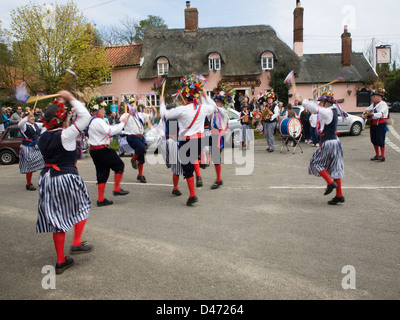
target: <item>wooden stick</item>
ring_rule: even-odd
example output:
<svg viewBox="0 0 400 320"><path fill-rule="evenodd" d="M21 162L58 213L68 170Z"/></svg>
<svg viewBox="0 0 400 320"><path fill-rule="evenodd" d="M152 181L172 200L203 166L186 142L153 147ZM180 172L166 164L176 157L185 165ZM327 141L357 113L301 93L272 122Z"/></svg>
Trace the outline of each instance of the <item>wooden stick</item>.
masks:
<svg viewBox="0 0 400 320"><path fill-rule="evenodd" d="M147 100L151 107L153 107L153 106L147 96L146 95L146 100Z"/></svg>
<svg viewBox="0 0 400 320"><path fill-rule="evenodd" d="M163 97L164 96L164 92L166 81L166 79L165 79L162 85L162 89L161 96Z"/></svg>
<svg viewBox="0 0 400 320"><path fill-rule="evenodd" d="M179 93L180 97L181 97L184 104L185 106L186 102L183 97L181 93Z"/></svg>
<svg viewBox="0 0 400 320"><path fill-rule="evenodd" d="M27 101L26 103L30 103L38 101L47 99L52 98L58 97L60 95L58 94L50 94L52 95L38 96L30 96Z"/></svg>
<svg viewBox="0 0 400 320"><path fill-rule="evenodd" d="M325 84L314 89L315 94L319 89L320 89L324 87L339 81L339 79L336 79L332 81Z"/></svg>

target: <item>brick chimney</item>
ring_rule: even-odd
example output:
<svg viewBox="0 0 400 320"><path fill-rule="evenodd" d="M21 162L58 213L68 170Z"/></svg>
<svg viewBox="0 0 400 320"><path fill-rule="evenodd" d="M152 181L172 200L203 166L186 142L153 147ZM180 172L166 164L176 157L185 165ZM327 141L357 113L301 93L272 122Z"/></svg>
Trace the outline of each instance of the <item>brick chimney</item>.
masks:
<svg viewBox="0 0 400 320"><path fill-rule="evenodd" d="M351 33L348 32L348 27L349 26L345 25L343 34L341 35L342 47L342 56L341 60L342 66L346 67L350 67L351 65L351 60L352 44Z"/></svg>
<svg viewBox="0 0 400 320"><path fill-rule="evenodd" d="M301 3L300 0L296 0L296 7L293 13L294 17L294 21L293 40L293 49L295 53L299 56L303 56L303 16L304 8L301 7Z"/></svg>
<svg viewBox="0 0 400 320"><path fill-rule="evenodd" d="M185 18L185 31L194 31L198 29L198 12L197 8L191 8L190 5L190 1L186 1Z"/></svg>

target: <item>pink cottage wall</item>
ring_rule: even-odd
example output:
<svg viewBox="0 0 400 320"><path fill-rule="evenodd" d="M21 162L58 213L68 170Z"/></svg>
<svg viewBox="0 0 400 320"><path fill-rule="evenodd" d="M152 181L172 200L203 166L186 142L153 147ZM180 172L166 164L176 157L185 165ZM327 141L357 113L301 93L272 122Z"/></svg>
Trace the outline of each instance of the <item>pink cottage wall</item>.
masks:
<svg viewBox="0 0 400 320"><path fill-rule="evenodd" d="M343 102L339 103L343 110L350 113L362 113L367 107L357 107L357 92L363 88L359 83L335 83L331 85L331 89L333 93L336 100L343 100ZM296 85L296 97L292 96L288 102L294 104L295 99L301 100L304 99L313 99L313 95L312 90L313 90L312 85L308 84L303 85ZM294 92L293 87L290 87L289 93L293 94Z"/></svg>

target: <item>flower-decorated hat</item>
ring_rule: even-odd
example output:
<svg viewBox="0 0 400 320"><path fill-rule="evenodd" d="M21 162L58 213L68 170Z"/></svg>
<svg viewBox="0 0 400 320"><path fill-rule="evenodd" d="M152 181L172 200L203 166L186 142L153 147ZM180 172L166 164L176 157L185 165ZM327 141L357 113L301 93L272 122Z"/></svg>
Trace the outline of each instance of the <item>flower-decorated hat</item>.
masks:
<svg viewBox="0 0 400 320"><path fill-rule="evenodd" d="M46 109L43 118L43 124L46 128L48 130L52 130L61 127L62 123L64 122L66 118L68 113L67 108L64 104L64 103L57 101L59 100L54 100L52 105L47 108Z"/></svg>
<svg viewBox="0 0 400 320"><path fill-rule="evenodd" d="M276 100L276 96L273 90L272 90L266 94L265 97L266 99L271 98L275 101Z"/></svg>
<svg viewBox="0 0 400 320"><path fill-rule="evenodd" d="M199 93L203 90L204 85L203 82L205 82L205 78L198 74L194 73L192 74L181 78L179 83L181 88L179 92L182 96L191 101L198 98L199 97Z"/></svg>
<svg viewBox="0 0 400 320"><path fill-rule="evenodd" d="M371 91L371 95L380 95L382 97L388 92L384 89L380 87L376 89Z"/></svg>
<svg viewBox="0 0 400 320"><path fill-rule="evenodd" d="M212 97L214 101L219 101L223 103L225 105L223 106L228 106L232 101L233 103L233 96L234 96L236 92L235 90L225 86L220 86L222 87L215 87L212 92Z"/></svg>
<svg viewBox="0 0 400 320"><path fill-rule="evenodd" d="M138 100L134 97L136 96L130 95L126 95L128 96L125 96L126 103L127 102L130 104L134 103Z"/></svg>
<svg viewBox="0 0 400 320"><path fill-rule="evenodd" d="M317 98L317 101L328 102L328 103L337 104L337 102L335 98L334 100L334 96L332 92L330 91L326 91L322 92L321 96Z"/></svg>
<svg viewBox="0 0 400 320"><path fill-rule="evenodd" d="M107 104L104 100L102 96L95 96L89 101L88 106L89 104L89 109L93 112L95 112L107 106Z"/></svg>

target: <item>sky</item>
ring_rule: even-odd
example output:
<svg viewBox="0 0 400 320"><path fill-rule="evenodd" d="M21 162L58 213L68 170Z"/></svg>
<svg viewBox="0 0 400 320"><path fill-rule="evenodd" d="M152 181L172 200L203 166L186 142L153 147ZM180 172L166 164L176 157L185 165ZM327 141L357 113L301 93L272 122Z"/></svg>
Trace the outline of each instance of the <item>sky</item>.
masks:
<svg viewBox="0 0 400 320"><path fill-rule="evenodd" d="M390 45L392 50L392 60L400 61L400 19L398 18L400 5L399 0L384 0L380 1L364 0L302 0L301 5L304 9L304 53L341 53L341 35L346 24L352 37L352 51L357 52L367 52L371 46ZM293 49L293 12L297 0L190 0L191 8L197 8L199 12L199 28L222 27L253 25L269 25L275 30L280 39ZM85 16L100 29L111 25L118 26L121 20L126 15L138 21L145 19L150 15L158 16L163 18L169 29L184 29L184 10L186 6L186 0L76 0L74 2ZM3 29L9 28L11 10L26 5L31 1L17 0L10 1L2 0L0 15L1 25ZM65 4L71 1L59 0L49 1L37 0L32 2L42 4L48 4L52 3Z"/></svg>

